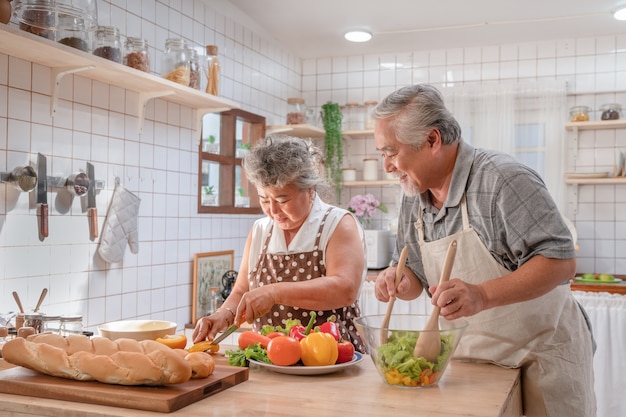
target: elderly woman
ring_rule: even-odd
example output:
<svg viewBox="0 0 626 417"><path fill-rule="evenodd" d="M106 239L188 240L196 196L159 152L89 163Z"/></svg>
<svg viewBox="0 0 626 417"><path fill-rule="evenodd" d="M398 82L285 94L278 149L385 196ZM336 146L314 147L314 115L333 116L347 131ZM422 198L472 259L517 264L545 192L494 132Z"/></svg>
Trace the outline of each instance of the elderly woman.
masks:
<svg viewBox="0 0 626 417"><path fill-rule="evenodd" d="M258 332L264 324L276 326L283 325L287 319L300 319L303 324L309 323L309 311L317 311L316 325L320 325L334 314L339 325L343 339L351 341L357 351L364 352L365 346L357 333L352 320L360 315L357 298L360 287L366 273L364 234L356 218L346 210L324 203L317 193L328 186L318 172L322 156L321 151L302 139L290 137L268 137L255 145L243 161L246 176L257 188L261 207L267 216L256 221L248 235L237 280L230 295L215 313L198 321L193 334L194 343L207 339L212 340L218 332L235 322L248 321Z"/></svg>

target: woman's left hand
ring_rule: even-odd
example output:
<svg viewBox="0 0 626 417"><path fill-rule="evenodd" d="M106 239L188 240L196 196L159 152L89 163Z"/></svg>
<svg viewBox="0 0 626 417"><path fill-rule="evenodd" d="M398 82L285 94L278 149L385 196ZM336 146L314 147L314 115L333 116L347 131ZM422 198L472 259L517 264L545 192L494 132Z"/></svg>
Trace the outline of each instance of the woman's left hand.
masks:
<svg viewBox="0 0 626 417"><path fill-rule="evenodd" d="M248 323L252 323L257 318L269 313L270 309L276 304L276 286L279 284L272 284L250 290L243 294L237 309L237 317L242 317Z"/></svg>

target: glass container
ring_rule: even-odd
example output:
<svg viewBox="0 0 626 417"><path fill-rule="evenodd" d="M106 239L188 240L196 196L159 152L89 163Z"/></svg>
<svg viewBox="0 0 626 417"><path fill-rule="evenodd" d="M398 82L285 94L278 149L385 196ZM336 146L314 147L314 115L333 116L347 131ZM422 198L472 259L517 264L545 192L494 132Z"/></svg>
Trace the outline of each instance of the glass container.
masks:
<svg viewBox="0 0 626 417"><path fill-rule="evenodd" d="M363 160L363 180L368 181L375 181L379 180L379 175L378 160L375 158L368 158Z"/></svg>
<svg viewBox="0 0 626 417"><path fill-rule="evenodd" d="M78 334L79 335L83 333L83 329L82 316L78 315L70 315L66 316L60 316L60 324L59 333L63 336L74 335Z"/></svg>
<svg viewBox="0 0 626 417"><path fill-rule="evenodd" d="M359 104L355 102L348 102L342 109L343 118L342 119L342 130L358 130L358 118Z"/></svg>
<svg viewBox="0 0 626 417"><path fill-rule="evenodd" d="M60 329L60 315L47 315L43 314L41 318L41 333L51 333L58 334Z"/></svg>
<svg viewBox="0 0 626 417"><path fill-rule="evenodd" d="M32 327L35 331L35 333L39 333L41 330L41 321L42 315L38 313L25 313L24 318L24 326L22 327Z"/></svg>
<svg viewBox="0 0 626 417"><path fill-rule="evenodd" d="M129 67L134 68L143 72L150 72L150 61L147 41L144 39L132 37L127 37L125 44L125 53L123 61L123 64Z"/></svg>
<svg viewBox="0 0 626 417"><path fill-rule="evenodd" d="M372 112L376 105L377 105L377 101L366 101L364 104L365 109L364 114L365 112L364 119L364 129L369 130L373 130L374 128L375 121L372 116Z"/></svg>
<svg viewBox="0 0 626 417"><path fill-rule="evenodd" d="M200 66L197 53L195 49L189 48L187 51L188 55L190 70L190 74L189 87L200 90L200 75L201 71L200 70Z"/></svg>
<svg viewBox="0 0 626 417"><path fill-rule="evenodd" d="M575 106L570 109L570 121L573 122L589 121L590 120L589 115L591 108L587 106Z"/></svg>
<svg viewBox="0 0 626 417"><path fill-rule="evenodd" d="M190 77L190 69L187 44L183 39L175 39L171 38L166 40L165 47L165 51L163 55L162 73L164 78L179 84L187 86L189 85Z"/></svg>
<svg viewBox="0 0 626 417"><path fill-rule="evenodd" d="M288 125L297 124L304 124L306 120L306 109L305 100L302 98L288 98L287 101L288 106L287 113L286 122Z"/></svg>
<svg viewBox="0 0 626 417"><path fill-rule="evenodd" d="M205 49L206 51L206 60L205 73L207 81L205 89L206 93L211 94L217 96L219 91L220 63L218 57L218 47L215 45L206 45Z"/></svg>
<svg viewBox="0 0 626 417"><path fill-rule="evenodd" d="M602 105L600 109L601 113L601 120L617 120L621 118L622 106L616 103L610 103Z"/></svg>
<svg viewBox="0 0 626 417"><path fill-rule="evenodd" d="M93 54L100 57L119 63L122 63L122 49L121 36L119 31L117 28L110 26L98 26L94 34L93 47Z"/></svg>
<svg viewBox="0 0 626 417"><path fill-rule="evenodd" d="M62 43L72 46L85 46L74 37L83 40L88 39L90 31L96 27L98 19L97 8L97 0L12 0L13 13L19 25L20 29L55 41L66 40ZM89 49L90 43L86 42L86 48Z"/></svg>

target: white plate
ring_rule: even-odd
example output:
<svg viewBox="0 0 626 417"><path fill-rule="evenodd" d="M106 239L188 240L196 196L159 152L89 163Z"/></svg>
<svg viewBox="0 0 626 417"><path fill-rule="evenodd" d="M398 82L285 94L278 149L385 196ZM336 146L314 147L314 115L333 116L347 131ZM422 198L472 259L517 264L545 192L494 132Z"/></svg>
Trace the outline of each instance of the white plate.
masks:
<svg viewBox="0 0 626 417"><path fill-rule="evenodd" d="M299 365L289 366L282 366L261 362L251 359L250 362L274 372L291 375L318 375L334 373L359 363L363 358L363 354L355 351L352 361L340 364L325 366L303 366Z"/></svg>
<svg viewBox="0 0 626 417"><path fill-rule="evenodd" d="M571 178L576 178L580 179L587 178L604 178L608 177L609 173L607 172L582 172L568 171L570 172L565 172L566 177Z"/></svg>

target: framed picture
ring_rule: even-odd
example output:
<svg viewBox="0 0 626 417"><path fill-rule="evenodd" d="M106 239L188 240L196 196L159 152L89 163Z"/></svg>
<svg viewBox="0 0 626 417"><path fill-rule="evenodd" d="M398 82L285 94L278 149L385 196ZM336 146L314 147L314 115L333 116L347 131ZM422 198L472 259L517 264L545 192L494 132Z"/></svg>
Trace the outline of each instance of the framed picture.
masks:
<svg viewBox="0 0 626 417"><path fill-rule="evenodd" d="M195 324L198 319L208 313L210 308L211 290L216 291L220 291L222 277L224 273L234 268L234 249L228 251L201 253L195 254L194 258L193 281L192 312L192 324Z"/></svg>

